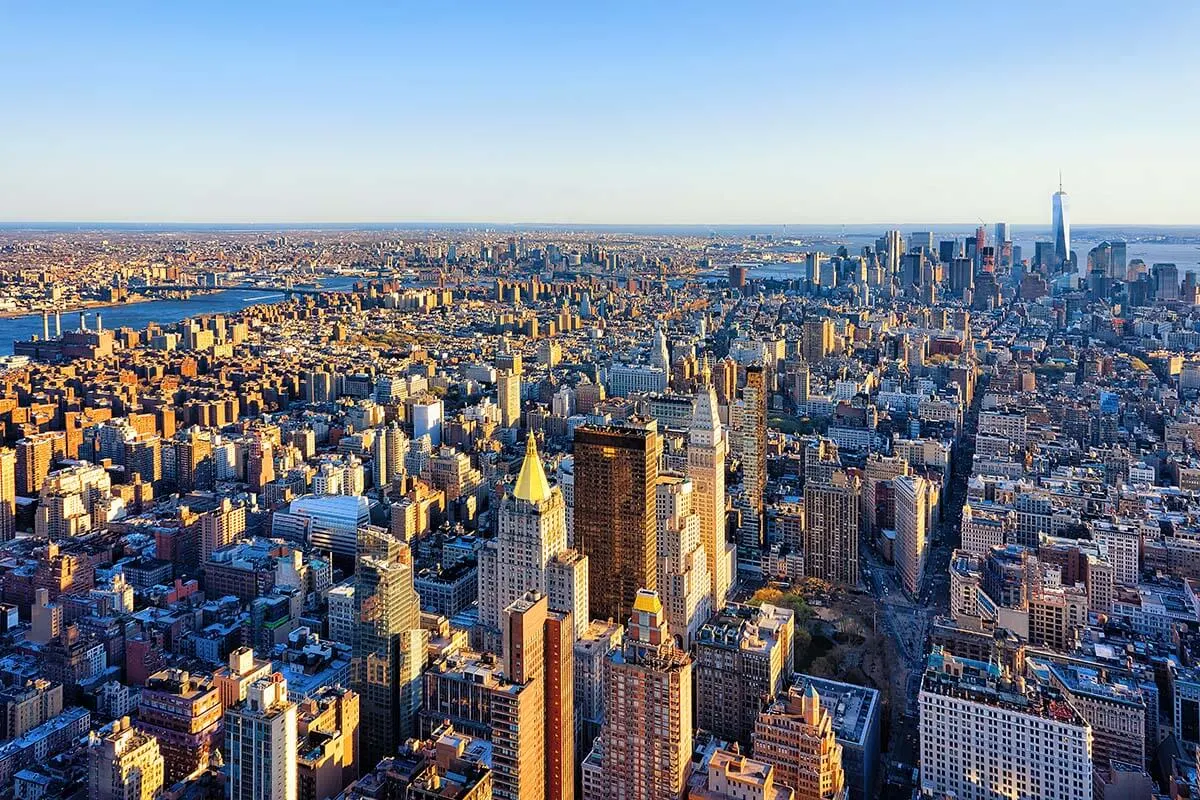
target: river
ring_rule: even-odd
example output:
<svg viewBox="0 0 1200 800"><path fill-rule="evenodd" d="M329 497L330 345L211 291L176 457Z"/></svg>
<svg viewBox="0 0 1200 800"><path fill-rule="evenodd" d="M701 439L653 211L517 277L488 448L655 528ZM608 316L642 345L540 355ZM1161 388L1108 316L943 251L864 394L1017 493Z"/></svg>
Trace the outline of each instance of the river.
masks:
<svg viewBox="0 0 1200 800"><path fill-rule="evenodd" d="M142 330L151 323L170 324L190 317L208 314L236 312L250 305L277 303L285 299L284 293L267 290L224 290L206 294L198 294L187 300L173 299L155 300L104 307L86 310L90 326L94 324L96 314L101 314L104 327L111 329L126 327ZM13 354L13 341L23 341L42 334L42 316L40 312L29 315L0 319L0 356ZM335 277L320 280L321 287L332 291L345 291L362 277ZM79 324L79 312L63 312L62 322L64 330L76 329ZM50 322L52 336L54 323L52 314Z"/></svg>

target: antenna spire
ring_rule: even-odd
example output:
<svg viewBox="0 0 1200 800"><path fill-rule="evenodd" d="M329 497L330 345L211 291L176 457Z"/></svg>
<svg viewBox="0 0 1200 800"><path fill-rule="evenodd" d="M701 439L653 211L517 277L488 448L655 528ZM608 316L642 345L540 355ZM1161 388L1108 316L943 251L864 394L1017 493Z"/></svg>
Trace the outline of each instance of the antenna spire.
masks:
<svg viewBox="0 0 1200 800"><path fill-rule="evenodd" d="M1060 168L1059 173L1059 192L1061 193L1063 190L1062 172Z"/></svg>

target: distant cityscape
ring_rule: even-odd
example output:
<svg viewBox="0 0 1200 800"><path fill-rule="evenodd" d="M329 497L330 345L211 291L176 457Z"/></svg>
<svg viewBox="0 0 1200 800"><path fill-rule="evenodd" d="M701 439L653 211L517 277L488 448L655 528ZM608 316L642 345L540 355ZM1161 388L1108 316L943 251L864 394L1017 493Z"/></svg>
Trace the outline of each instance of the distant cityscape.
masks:
<svg viewBox="0 0 1200 800"><path fill-rule="evenodd" d="M906 226L235 225L3 224L0 238L0 798L118 800L867 800L871 798L1175 800L1200 796L1200 228L1073 227L1063 186L1049 198L1046 226Z"/></svg>

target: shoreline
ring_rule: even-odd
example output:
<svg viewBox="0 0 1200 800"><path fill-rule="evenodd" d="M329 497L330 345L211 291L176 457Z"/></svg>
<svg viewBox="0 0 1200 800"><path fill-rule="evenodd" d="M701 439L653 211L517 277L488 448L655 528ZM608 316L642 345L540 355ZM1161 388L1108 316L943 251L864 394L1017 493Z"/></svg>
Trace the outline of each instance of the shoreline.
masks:
<svg viewBox="0 0 1200 800"><path fill-rule="evenodd" d="M18 319L26 317L38 318L44 310L53 317L54 313L69 314L115 307L174 299L169 297L153 297L139 294L136 298L114 301L96 301L68 307L50 309L0 311L0 320L9 319ZM212 294L222 289L204 288L192 292L193 296Z"/></svg>
<svg viewBox="0 0 1200 800"><path fill-rule="evenodd" d="M68 314L127 305L149 302L156 298L140 296L136 299L116 301L98 301L81 305L73 305L68 307L48 309L0 311L0 319L19 319L25 317L39 317L45 310L52 318L55 313Z"/></svg>
<svg viewBox="0 0 1200 800"><path fill-rule="evenodd" d="M25 318L38 319L44 310L52 316L56 313L69 314L137 304L158 302L166 300L181 300L185 298L165 296L137 295L136 298L114 301L103 301L97 300L68 306L40 309L0 310L0 320L12 320ZM236 286L209 286L186 287L190 298L202 297L221 293L225 291L242 291L259 290L273 294L282 293L283 289L276 287ZM315 287L304 286L304 290L333 291L347 291L349 287L332 289L323 286L322 282L326 280L340 281L346 279L357 282L372 280L372 276L334 274L321 277Z"/></svg>

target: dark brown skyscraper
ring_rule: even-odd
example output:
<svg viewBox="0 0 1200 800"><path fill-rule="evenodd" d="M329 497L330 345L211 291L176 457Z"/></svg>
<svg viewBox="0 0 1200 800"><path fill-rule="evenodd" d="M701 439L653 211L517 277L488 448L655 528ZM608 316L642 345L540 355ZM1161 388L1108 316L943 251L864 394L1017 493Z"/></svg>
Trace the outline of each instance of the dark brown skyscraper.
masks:
<svg viewBox="0 0 1200 800"><path fill-rule="evenodd" d="M659 448L657 433L639 428L582 426L575 431L574 545L589 558L590 607L593 618L620 620L629 619L638 590L657 587L655 494Z"/></svg>
<svg viewBox="0 0 1200 800"><path fill-rule="evenodd" d="M743 406L740 423L736 432L739 439L738 452L742 462L743 471L742 522L738 541L750 559L762 547L764 528L764 497L766 485L766 425L767 389L763 366L759 364L752 364L746 368L746 382L742 394Z"/></svg>

